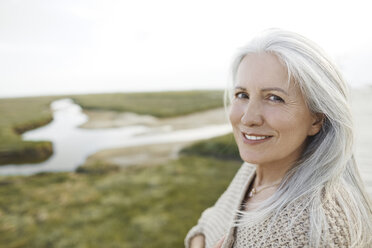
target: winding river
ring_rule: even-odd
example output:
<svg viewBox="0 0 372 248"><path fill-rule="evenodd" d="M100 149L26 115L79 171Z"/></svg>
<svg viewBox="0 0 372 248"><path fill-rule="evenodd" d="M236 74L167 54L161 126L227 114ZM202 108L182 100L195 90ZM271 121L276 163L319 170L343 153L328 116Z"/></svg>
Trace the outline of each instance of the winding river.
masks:
<svg viewBox="0 0 372 248"><path fill-rule="evenodd" d="M51 106L53 113L53 121L47 125L24 133L22 137L25 140L35 141L38 140L48 140L53 142L53 154L47 161L37 164L10 165L0 166L0 174L5 175L15 175L19 174L28 175L43 172L74 171L78 166L83 164L88 156L105 149L143 145L167 143L181 141L194 141L211 138L229 133L231 129L230 125L214 125L191 129L172 131L171 126L151 127L140 125L117 128L93 129L87 129L79 128L79 126L87 121L88 117L83 113L82 108L70 99L63 99L52 102Z"/></svg>

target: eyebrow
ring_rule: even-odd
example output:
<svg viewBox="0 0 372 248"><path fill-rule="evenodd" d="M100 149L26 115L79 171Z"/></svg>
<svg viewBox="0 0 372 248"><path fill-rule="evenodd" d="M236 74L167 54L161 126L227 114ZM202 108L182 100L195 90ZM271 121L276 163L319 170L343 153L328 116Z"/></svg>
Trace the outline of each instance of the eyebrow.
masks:
<svg viewBox="0 0 372 248"><path fill-rule="evenodd" d="M264 88L260 91L278 91L284 93L286 95L288 95L288 93L284 90L280 88L276 87L270 87L268 88ZM243 87L239 86L237 86L236 85L235 90L241 89L239 90L247 91L247 89Z"/></svg>

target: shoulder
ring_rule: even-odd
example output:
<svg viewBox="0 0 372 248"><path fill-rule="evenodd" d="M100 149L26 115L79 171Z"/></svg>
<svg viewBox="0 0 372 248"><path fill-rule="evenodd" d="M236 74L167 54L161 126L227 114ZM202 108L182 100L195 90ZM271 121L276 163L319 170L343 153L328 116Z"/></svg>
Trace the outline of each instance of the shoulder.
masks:
<svg viewBox="0 0 372 248"><path fill-rule="evenodd" d="M202 233L205 237L206 247L210 247L216 243L227 231L234 218L235 210L239 205L244 194L244 186L251 180L252 176L255 172L256 168L255 166L244 162L239 169L223 194L218 199L214 205L204 211L198 221L198 225L191 230L187 235L185 240L185 244L188 245L190 239L198 233Z"/></svg>
<svg viewBox="0 0 372 248"><path fill-rule="evenodd" d="M351 243L348 220L345 213L335 198L328 198L323 200L321 205L325 218L326 223L323 227L322 236L321 247L333 248L333 247L337 248L350 247ZM313 219L317 219L316 215L318 211L310 206L306 200L302 199L292 204L282 213L289 218L292 218L291 232L293 237L301 237L301 239L296 239L309 245L310 243L310 230L315 227L311 225Z"/></svg>
<svg viewBox="0 0 372 248"><path fill-rule="evenodd" d="M241 228L239 225L237 233L236 247L250 247L248 246L256 247L258 243L262 247L270 247L274 244L278 247L309 247L309 237L308 237L310 226L309 212L305 205L297 201L294 203L288 205L279 211L271 214L266 218L265 216L264 220L257 223L244 223Z"/></svg>
<svg viewBox="0 0 372 248"><path fill-rule="evenodd" d="M334 245L329 247L347 247L351 244L350 235L349 225L348 220L344 211L340 206L336 200L331 198L324 200L323 205L324 213L326 217L328 226L327 231L328 229L328 242Z"/></svg>
<svg viewBox="0 0 372 248"><path fill-rule="evenodd" d="M227 192L232 191L239 191L234 193L237 194L241 191L243 186L247 184L247 182L251 180L253 175L255 174L256 169L255 165L244 162L240 167L239 169L230 183L227 189Z"/></svg>
<svg viewBox="0 0 372 248"><path fill-rule="evenodd" d="M324 235L322 235L323 241L322 247L335 247L340 248L345 247L349 247L351 243L350 238L349 226L347 218L345 213L338 203L335 198L327 198L322 201L322 209L325 217L326 223L323 230ZM292 232L296 236L298 235L309 240L310 241L311 219L317 219L315 215L317 211L312 208L307 204L306 200L302 199L301 201L291 205L288 209L289 215L294 218ZM301 212L295 210L303 208Z"/></svg>
<svg viewBox="0 0 372 248"><path fill-rule="evenodd" d="M305 197L290 204L282 210L278 216L277 226L279 230L285 226L288 226L287 232L288 232L287 236L294 247L309 247L311 242L310 233L312 228L314 228L311 224L314 217L315 211L310 207ZM351 242L348 221L345 213L335 199L328 199L322 202L322 206L326 221L326 225L323 230L324 235L322 235L323 239L323 243L321 247L337 248L350 247Z"/></svg>
<svg viewBox="0 0 372 248"><path fill-rule="evenodd" d="M230 207L232 206L236 207L242 199L241 198L243 195L245 187L252 179L254 174L256 170L256 168L254 165L244 162L239 169L230 183L225 191L217 201L216 204L217 206L221 204L223 202L229 205L229 210L235 209Z"/></svg>

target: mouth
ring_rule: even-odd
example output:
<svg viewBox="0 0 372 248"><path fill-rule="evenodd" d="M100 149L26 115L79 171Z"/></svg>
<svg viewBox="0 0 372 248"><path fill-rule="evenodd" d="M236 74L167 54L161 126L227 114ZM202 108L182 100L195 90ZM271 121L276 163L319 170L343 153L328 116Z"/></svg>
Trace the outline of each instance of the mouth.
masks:
<svg viewBox="0 0 372 248"><path fill-rule="evenodd" d="M264 142L268 140L274 136L266 135L251 134L243 133L242 131L241 135L242 133L243 142L249 144L255 144Z"/></svg>

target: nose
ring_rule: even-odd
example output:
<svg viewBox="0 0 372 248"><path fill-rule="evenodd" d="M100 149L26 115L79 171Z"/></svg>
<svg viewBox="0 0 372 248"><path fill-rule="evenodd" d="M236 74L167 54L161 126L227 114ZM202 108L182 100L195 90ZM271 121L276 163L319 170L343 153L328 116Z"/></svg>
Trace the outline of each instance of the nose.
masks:
<svg viewBox="0 0 372 248"><path fill-rule="evenodd" d="M264 119L262 113L262 108L261 104L251 99L247 104L244 110L243 114L241 118L241 122L243 125L251 127L256 126L260 126L264 123Z"/></svg>

